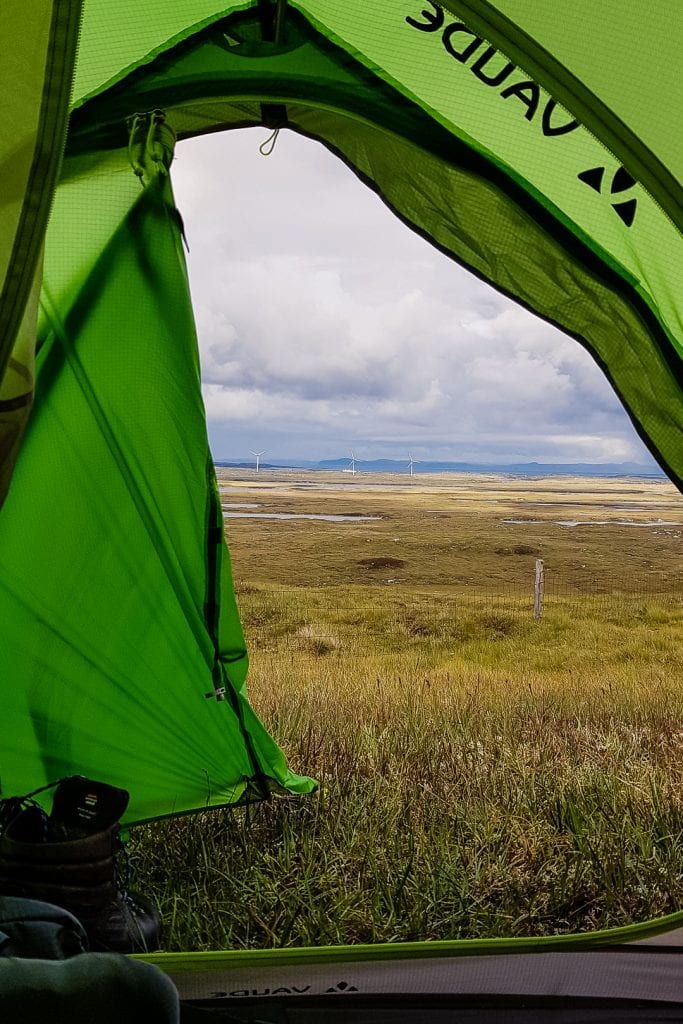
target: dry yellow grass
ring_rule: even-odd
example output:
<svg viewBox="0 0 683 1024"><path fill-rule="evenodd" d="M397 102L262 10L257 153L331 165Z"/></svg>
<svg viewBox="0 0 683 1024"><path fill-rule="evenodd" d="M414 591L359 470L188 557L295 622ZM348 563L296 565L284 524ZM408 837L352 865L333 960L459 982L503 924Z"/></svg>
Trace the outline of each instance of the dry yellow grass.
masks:
<svg viewBox="0 0 683 1024"><path fill-rule="evenodd" d="M683 611L681 605L680 527L558 526L556 500L586 502L571 517L683 519L683 502L668 484L564 481L544 490L512 481L448 481L403 491L306 492L273 486L259 474L259 481L242 476L224 501L256 501L269 511L363 512L383 515L378 523L320 523L301 520L232 520L228 523L240 604L251 651L250 692L254 706L282 745L294 769L319 778L318 795L138 829L134 844L143 886L157 893L167 924L167 948L207 948L542 934L617 925L669 912L683 906ZM542 620L533 620L531 585L536 554L566 586L548 599ZM502 524L524 501L540 524ZM404 566L371 568L358 563L398 557ZM596 585L583 567L602 566ZM401 581L387 584L389 570Z"/></svg>
<svg viewBox="0 0 683 1024"><path fill-rule="evenodd" d="M681 544L683 536L683 522L683 496L667 481L607 480L556 478L537 481L465 476L410 477L356 477L352 491L346 475L310 474L301 480L288 473L230 475L222 470L219 475L223 502L257 504L250 512L312 514L358 514L380 516L379 521L334 523L299 520L228 519L226 526L238 586L266 585L306 587L385 583L390 578L409 588L442 587L497 593L507 587L532 586L535 557L544 559L548 576L580 592L623 589L631 594L645 583L681 594L683 571ZM405 563L396 569L374 569L360 563L395 558ZM619 520L663 523L655 526L621 526ZM558 522L567 520L599 525L560 526Z"/></svg>

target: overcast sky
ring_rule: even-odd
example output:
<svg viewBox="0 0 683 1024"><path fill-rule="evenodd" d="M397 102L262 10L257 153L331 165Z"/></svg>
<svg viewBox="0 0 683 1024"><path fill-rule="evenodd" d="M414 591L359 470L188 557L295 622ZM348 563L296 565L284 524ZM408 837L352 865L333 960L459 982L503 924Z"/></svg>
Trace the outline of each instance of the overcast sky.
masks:
<svg viewBox="0 0 683 1024"><path fill-rule="evenodd" d="M270 134L264 129L250 129L196 139L177 145L173 181L190 248L188 260L200 344L204 393L214 458L248 458L250 450L266 450L268 458L316 459L348 456L352 449L357 459L406 458L463 461L652 462L601 372L577 343L526 312L445 258L399 222L370 190L320 145L283 130L270 157L260 155L259 146Z"/></svg>

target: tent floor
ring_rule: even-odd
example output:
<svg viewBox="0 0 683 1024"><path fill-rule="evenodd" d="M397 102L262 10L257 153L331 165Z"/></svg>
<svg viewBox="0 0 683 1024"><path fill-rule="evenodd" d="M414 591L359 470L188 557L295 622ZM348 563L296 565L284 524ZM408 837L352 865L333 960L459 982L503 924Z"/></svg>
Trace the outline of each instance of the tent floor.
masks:
<svg viewBox="0 0 683 1024"><path fill-rule="evenodd" d="M655 1024L666 1021L683 1022L683 1003L604 999L568 999L564 997L523 998L459 997L373 997L346 996L260 1001L232 1000L229 1005L216 1005L215 1001L182 1003L181 1024L305 1024L457 1024L585 1024L619 1024L632 1021L641 1024Z"/></svg>

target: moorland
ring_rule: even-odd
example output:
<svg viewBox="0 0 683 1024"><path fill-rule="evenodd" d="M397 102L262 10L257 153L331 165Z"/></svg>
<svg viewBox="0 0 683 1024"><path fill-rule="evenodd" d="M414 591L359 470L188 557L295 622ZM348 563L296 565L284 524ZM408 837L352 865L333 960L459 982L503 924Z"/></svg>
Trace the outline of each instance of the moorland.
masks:
<svg viewBox="0 0 683 1024"><path fill-rule="evenodd" d="M131 840L140 888L153 893L162 908L167 949L236 948L567 933L625 924L683 909L683 497L663 480L369 475L218 470L237 596L250 655L249 691L252 704L284 750L292 768L319 780L317 794L138 827ZM541 617L536 588L538 561L544 563Z"/></svg>

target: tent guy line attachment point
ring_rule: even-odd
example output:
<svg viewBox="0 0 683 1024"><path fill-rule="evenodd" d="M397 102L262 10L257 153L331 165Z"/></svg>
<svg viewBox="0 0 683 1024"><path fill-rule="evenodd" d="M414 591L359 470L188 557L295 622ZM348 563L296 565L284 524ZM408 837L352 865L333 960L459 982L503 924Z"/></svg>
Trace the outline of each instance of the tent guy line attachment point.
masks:
<svg viewBox="0 0 683 1024"><path fill-rule="evenodd" d="M276 127L271 134L259 147L259 151L261 155L266 157L271 155L275 147L280 129Z"/></svg>
<svg viewBox="0 0 683 1024"><path fill-rule="evenodd" d="M176 134L173 128L168 124L164 111L157 109L151 111L132 115L125 120L129 132L128 151L128 158L134 172L144 188L157 173L167 175L174 153Z"/></svg>
<svg viewBox="0 0 683 1024"><path fill-rule="evenodd" d="M206 692L204 695L206 699L210 699L214 698L218 701L224 701L226 696L226 687L217 687L216 689Z"/></svg>

